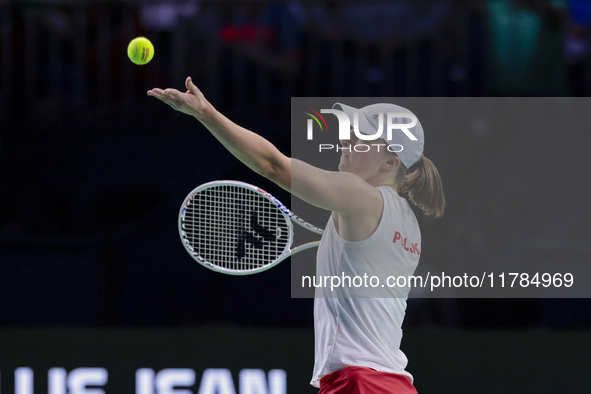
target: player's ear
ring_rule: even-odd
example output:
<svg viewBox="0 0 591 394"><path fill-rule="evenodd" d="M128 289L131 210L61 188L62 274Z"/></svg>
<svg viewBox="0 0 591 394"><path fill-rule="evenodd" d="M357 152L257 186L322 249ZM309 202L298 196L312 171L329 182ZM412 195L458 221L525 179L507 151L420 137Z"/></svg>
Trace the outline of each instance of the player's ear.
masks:
<svg viewBox="0 0 591 394"><path fill-rule="evenodd" d="M383 162L382 167L387 170L392 170L396 168L400 163L400 159L397 155L393 154L388 154L388 155L385 161Z"/></svg>

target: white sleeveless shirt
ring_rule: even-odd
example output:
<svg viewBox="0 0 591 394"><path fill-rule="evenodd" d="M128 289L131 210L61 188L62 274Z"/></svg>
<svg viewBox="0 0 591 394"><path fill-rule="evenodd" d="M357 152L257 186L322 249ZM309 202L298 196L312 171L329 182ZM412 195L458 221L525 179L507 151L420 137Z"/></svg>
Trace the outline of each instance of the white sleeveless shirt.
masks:
<svg viewBox="0 0 591 394"><path fill-rule="evenodd" d="M350 286L346 278L347 287L341 287L330 293L330 279L326 288L317 288L314 309L315 333L315 364L311 384L317 388L321 377L350 366L367 367L380 371L401 374L413 379L412 375L405 370L408 360L400 348L407 296L410 288L391 287L386 283L387 275L403 276L407 277L413 275L420 257L421 237L417 220L407 201L390 188L379 186L385 204L378 227L369 238L358 242L349 242L342 239L337 232L331 215L324 233L317 253L317 278L326 276L351 277L367 275L366 286L355 287L355 282ZM374 289L370 284L370 276L377 276L381 282ZM367 298L373 295L381 298Z"/></svg>

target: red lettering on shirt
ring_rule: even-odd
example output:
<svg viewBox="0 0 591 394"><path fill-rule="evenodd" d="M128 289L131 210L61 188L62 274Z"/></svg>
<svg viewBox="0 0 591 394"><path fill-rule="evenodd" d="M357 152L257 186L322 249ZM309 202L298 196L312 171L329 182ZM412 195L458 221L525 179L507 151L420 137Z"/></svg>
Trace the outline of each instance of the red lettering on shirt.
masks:
<svg viewBox="0 0 591 394"><path fill-rule="evenodd" d="M410 247L407 247L407 238L403 238L401 233L397 231L396 231L393 239L393 243L396 243L397 240L400 240L400 244L404 250L417 255L420 255L420 252L418 248L418 243L411 243L409 240Z"/></svg>

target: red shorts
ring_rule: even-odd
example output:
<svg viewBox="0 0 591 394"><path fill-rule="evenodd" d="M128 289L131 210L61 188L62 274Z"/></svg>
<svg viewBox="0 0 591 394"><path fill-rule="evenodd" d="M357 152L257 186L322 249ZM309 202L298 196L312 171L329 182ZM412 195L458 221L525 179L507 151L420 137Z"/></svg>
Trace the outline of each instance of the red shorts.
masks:
<svg viewBox="0 0 591 394"><path fill-rule="evenodd" d="M380 394L384 393L393 394L417 394L417 392L408 376L397 374L377 371L373 369L365 367L349 367L325 376L320 381L320 389L319 394Z"/></svg>

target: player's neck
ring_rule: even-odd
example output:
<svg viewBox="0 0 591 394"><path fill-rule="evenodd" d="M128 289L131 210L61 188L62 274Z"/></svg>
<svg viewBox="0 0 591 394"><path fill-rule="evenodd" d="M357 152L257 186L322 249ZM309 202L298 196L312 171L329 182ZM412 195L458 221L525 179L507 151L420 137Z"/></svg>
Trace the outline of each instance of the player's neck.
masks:
<svg viewBox="0 0 591 394"><path fill-rule="evenodd" d="M386 177L381 173L376 176L367 180L366 181L366 182L375 187L382 186L390 187L391 188L395 191L397 191L397 182L394 180L388 178L390 177Z"/></svg>

